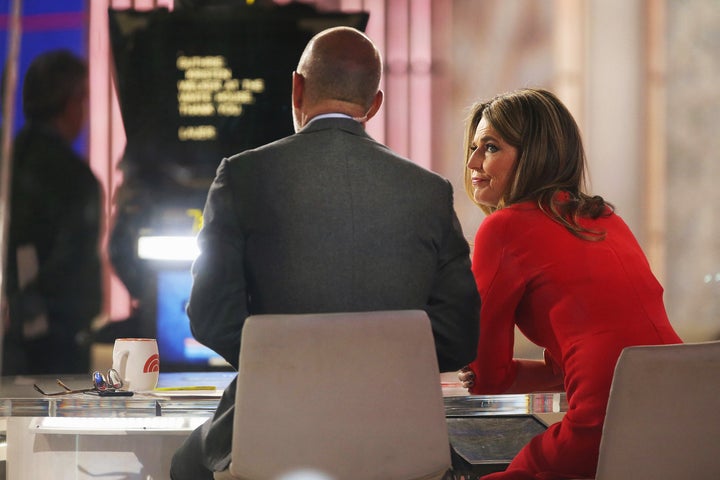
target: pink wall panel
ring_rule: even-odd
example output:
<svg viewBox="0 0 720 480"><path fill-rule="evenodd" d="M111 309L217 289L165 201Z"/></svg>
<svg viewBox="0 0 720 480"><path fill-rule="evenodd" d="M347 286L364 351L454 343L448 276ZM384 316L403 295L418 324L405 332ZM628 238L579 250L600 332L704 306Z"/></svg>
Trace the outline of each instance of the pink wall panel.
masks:
<svg viewBox="0 0 720 480"><path fill-rule="evenodd" d="M385 29L386 33L386 51L385 56L387 69L385 75L387 100L386 105L386 140L389 146L402 155L409 156L409 75L409 2L405 0L396 0L388 3Z"/></svg>
<svg viewBox="0 0 720 480"><path fill-rule="evenodd" d="M354 4L359 2L345 0L342 4L342 10L360 10L370 12L370 18L366 29L366 33L374 42L378 46L385 61L386 44L385 23L386 18L385 5L385 0L362 0L360 7L354 8L350 8L347 4ZM387 101L385 97L384 105L372 120L366 126L367 131L373 138L382 143L386 143ZM384 77L381 82L381 87L385 92L386 86Z"/></svg>
<svg viewBox="0 0 720 480"><path fill-rule="evenodd" d="M409 103L409 149L408 154L414 162L427 168L432 168L432 132L431 123L432 85L432 60L431 45L432 39L431 4L430 0L413 0L409 20L410 30L409 34L410 42L409 58L410 62L408 99Z"/></svg>

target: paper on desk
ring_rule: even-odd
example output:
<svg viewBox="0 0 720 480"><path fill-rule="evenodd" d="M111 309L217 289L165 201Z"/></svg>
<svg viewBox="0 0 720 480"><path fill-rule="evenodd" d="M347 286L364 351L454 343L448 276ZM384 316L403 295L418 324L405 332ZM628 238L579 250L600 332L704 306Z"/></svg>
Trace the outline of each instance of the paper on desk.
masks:
<svg viewBox="0 0 720 480"><path fill-rule="evenodd" d="M223 391L222 389L215 389L211 390L207 389L193 389L181 388L183 389L171 390L166 389L162 390L155 390L147 392L143 392L143 394L168 398L179 398L181 397L186 398L190 397L195 398L221 398Z"/></svg>

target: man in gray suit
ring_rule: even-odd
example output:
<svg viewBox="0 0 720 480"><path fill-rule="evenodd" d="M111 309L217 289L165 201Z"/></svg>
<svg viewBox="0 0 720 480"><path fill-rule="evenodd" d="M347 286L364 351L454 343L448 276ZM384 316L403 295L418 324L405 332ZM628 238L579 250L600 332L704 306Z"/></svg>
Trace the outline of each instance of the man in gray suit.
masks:
<svg viewBox="0 0 720 480"><path fill-rule="evenodd" d="M192 268L194 280L188 310L194 336L237 368L243 323L250 314L424 309L430 317L441 371L455 371L474 359L478 334L479 299L469 265L469 249L454 211L452 186L447 180L404 159L367 135L363 126L379 109L384 95L379 88L383 62L371 40L355 29L339 26L319 33L309 42L293 75L292 107L296 134L223 160L208 195L199 242L201 253ZM230 457L235 386L233 382L225 391L214 417L194 432L174 456L171 474L174 480L212 478L211 471L227 468Z"/></svg>

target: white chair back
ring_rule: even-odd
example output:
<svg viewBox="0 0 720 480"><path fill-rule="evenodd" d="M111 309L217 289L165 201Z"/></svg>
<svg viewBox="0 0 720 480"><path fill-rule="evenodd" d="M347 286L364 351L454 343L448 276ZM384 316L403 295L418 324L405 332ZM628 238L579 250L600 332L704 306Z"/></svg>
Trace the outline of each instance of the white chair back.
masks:
<svg viewBox="0 0 720 480"><path fill-rule="evenodd" d="M596 478L600 480L637 480L720 479L720 341L690 344L628 347L622 352L615 370L602 436L599 461Z"/></svg>
<svg viewBox="0 0 720 480"><path fill-rule="evenodd" d="M451 465L446 421L437 361L429 319L424 311L384 311L375 312L298 315L260 315L247 318L243 331L239 366L230 477L253 480L280 479L296 471L309 470L317 472L319 478L338 480L398 480L442 478Z"/></svg>

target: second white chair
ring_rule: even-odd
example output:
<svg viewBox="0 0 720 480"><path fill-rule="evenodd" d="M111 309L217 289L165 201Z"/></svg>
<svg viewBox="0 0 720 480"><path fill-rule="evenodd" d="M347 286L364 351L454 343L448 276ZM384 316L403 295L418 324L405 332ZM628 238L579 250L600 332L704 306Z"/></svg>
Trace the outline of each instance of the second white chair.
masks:
<svg viewBox="0 0 720 480"><path fill-rule="evenodd" d="M603 430L596 479L601 480L676 480L680 479L713 480L720 478L720 341L690 344L628 347L622 353L616 366Z"/></svg>

